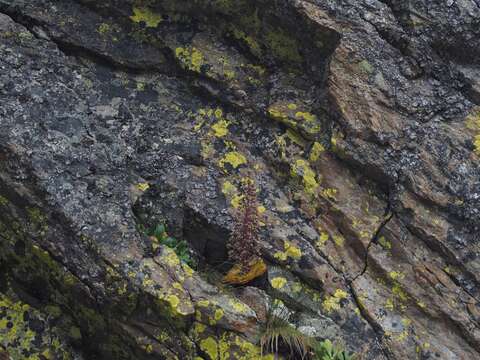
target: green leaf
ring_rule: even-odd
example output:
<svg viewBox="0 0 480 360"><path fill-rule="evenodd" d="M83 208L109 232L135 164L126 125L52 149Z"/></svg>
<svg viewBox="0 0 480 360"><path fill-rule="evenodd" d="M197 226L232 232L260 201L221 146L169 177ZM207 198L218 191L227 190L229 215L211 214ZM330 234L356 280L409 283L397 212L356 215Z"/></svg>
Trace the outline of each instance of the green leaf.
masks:
<svg viewBox="0 0 480 360"><path fill-rule="evenodd" d="M168 238L162 239L162 243L167 246L171 248L175 248L177 242L175 238L171 237L166 237Z"/></svg>

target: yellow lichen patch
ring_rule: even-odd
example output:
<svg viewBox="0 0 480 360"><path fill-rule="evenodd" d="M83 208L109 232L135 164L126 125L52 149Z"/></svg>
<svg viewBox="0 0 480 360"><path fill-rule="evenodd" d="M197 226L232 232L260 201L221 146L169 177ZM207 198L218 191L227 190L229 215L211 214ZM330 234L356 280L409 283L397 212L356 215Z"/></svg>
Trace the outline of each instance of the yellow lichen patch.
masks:
<svg viewBox="0 0 480 360"><path fill-rule="evenodd" d="M296 260L300 259L302 255L300 248L287 241L285 241L284 244L285 252L287 255L287 256L292 258Z"/></svg>
<svg viewBox="0 0 480 360"><path fill-rule="evenodd" d="M320 157L320 156L325 150L324 146L320 143L315 141L310 152L310 155L309 160L313 162L317 161Z"/></svg>
<svg viewBox="0 0 480 360"><path fill-rule="evenodd" d="M301 249L295 245L288 241L284 241L284 251L275 252L274 257L277 259L281 261L285 261L289 258L296 260L300 259L302 255Z"/></svg>
<svg viewBox="0 0 480 360"><path fill-rule="evenodd" d="M233 151L225 154L225 155L219 162L219 166L223 168L224 168L225 164L229 164L235 169L239 167L239 166L247 163L247 160L245 156L241 153L237 151Z"/></svg>
<svg viewBox="0 0 480 360"><path fill-rule="evenodd" d="M466 127L470 130L472 130L476 132L473 141L475 155L476 154L480 156L480 111L479 111L467 116L467 117L465 121Z"/></svg>
<svg viewBox="0 0 480 360"><path fill-rule="evenodd" d="M304 120L301 123L303 129L309 134L313 135L319 133L321 130L321 125L316 116L316 115L312 114L308 112L302 112L300 111L295 113L295 117L300 120Z"/></svg>
<svg viewBox="0 0 480 360"><path fill-rule="evenodd" d="M196 303L196 304L201 307L208 307L210 305L210 301L208 300L201 300Z"/></svg>
<svg viewBox="0 0 480 360"><path fill-rule="evenodd" d="M341 235L338 234L333 236L333 240L336 245L342 247L344 245L345 241L344 237Z"/></svg>
<svg viewBox="0 0 480 360"><path fill-rule="evenodd" d="M27 304L11 299L0 292L0 344L6 347L9 353L11 359L24 359L28 360L49 359L67 359L70 355L63 346L56 334L56 329L46 328L48 325L44 320L44 315L38 312ZM76 340L80 340L82 336L79 334ZM43 330L37 333L38 329Z"/></svg>
<svg viewBox="0 0 480 360"><path fill-rule="evenodd" d="M234 299L230 299L229 302L230 306L238 313L246 314L249 310L249 307L243 303L239 301Z"/></svg>
<svg viewBox="0 0 480 360"><path fill-rule="evenodd" d="M181 264L183 269L185 273L188 277L192 277L194 272L194 270L187 264L182 262Z"/></svg>
<svg viewBox="0 0 480 360"><path fill-rule="evenodd" d="M208 159L212 158L215 154L215 149L213 144L207 140L203 140L201 143L202 148L201 150L201 154L203 159Z"/></svg>
<svg viewBox="0 0 480 360"><path fill-rule="evenodd" d="M325 299L322 304L324 310L328 313L338 310L341 308L340 304L341 300L346 299L348 295L345 291L341 289L337 289L333 295L331 296L327 296Z"/></svg>
<svg viewBox="0 0 480 360"><path fill-rule="evenodd" d="M471 130L478 131L480 131L480 111L477 112L469 115L465 120L466 127Z"/></svg>
<svg viewBox="0 0 480 360"><path fill-rule="evenodd" d="M304 112L298 111L300 112L296 112L295 115L296 118L302 119L309 122L316 121L317 119L315 115L308 112Z"/></svg>
<svg viewBox="0 0 480 360"><path fill-rule="evenodd" d="M224 70L224 77L228 80L233 80L235 78L236 74L233 70Z"/></svg>
<svg viewBox="0 0 480 360"><path fill-rule="evenodd" d="M322 248L326 243L329 239L329 235L325 232L321 232L316 244L318 248Z"/></svg>
<svg viewBox="0 0 480 360"><path fill-rule="evenodd" d="M408 299L408 295L407 294L398 283L395 283L392 288L392 293L398 298L402 301L406 301Z"/></svg>
<svg viewBox="0 0 480 360"><path fill-rule="evenodd" d="M393 280L397 280L401 279L400 280L404 278L405 276L402 272L392 271L390 272L389 273L389 277Z"/></svg>
<svg viewBox="0 0 480 360"><path fill-rule="evenodd" d="M304 148L306 145L306 141L295 131L291 129L287 129L286 134L285 132L286 137L292 141L294 143L298 145L302 148Z"/></svg>
<svg viewBox="0 0 480 360"><path fill-rule="evenodd" d="M223 117L223 113L222 109L218 108L216 110L215 108L214 114L217 119L221 119Z"/></svg>
<svg viewBox="0 0 480 360"><path fill-rule="evenodd" d="M231 196L237 193L237 187L234 185L229 181L225 181L222 186L222 193L227 196Z"/></svg>
<svg viewBox="0 0 480 360"><path fill-rule="evenodd" d="M162 260L164 263L171 267L176 267L180 265L180 260L174 250L171 249L167 247L163 247Z"/></svg>
<svg viewBox="0 0 480 360"><path fill-rule="evenodd" d="M151 10L145 7L134 7L133 10L134 15L130 16L130 19L135 22L138 23L142 22L146 24L147 28L148 27L156 28L159 24L163 19L161 15L155 13Z"/></svg>
<svg viewBox="0 0 480 360"><path fill-rule="evenodd" d="M302 291L303 287L301 283L299 282L294 282L292 286L292 290L294 293L298 293Z"/></svg>
<svg viewBox="0 0 480 360"><path fill-rule="evenodd" d="M274 104L268 108L268 113L273 119L281 122L294 127L297 126L295 122L291 120L289 120L289 114L285 112L284 105L285 104Z"/></svg>
<svg viewBox="0 0 480 360"><path fill-rule="evenodd" d="M327 188L321 191L323 192L321 193L324 198L331 200L336 200L336 197L338 190L334 188Z"/></svg>
<svg viewBox="0 0 480 360"><path fill-rule="evenodd" d="M401 332L401 333L394 337L395 340L399 342L404 342L408 336L408 330L405 330Z"/></svg>
<svg viewBox="0 0 480 360"><path fill-rule="evenodd" d="M336 137L332 135L332 137L330 139L330 145L331 143L333 150L334 148L334 151L337 146L337 137Z"/></svg>
<svg viewBox="0 0 480 360"><path fill-rule="evenodd" d="M204 57L202 53L195 47L189 48L178 47L175 51L175 56L182 64L187 70L190 70L198 73L201 72L201 68L204 63Z"/></svg>
<svg viewBox="0 0 480 360"><path fill-rule="evenodd" d="M152 344L148 344L145 346L145 350L147 354L151 354L153 351L153 346Z"/></svg>
<svg viewBox="0 0 480 360"><path fill-rule="evenodd" d="M200 334L204 332L206 328L206 325L202 324L203 323L196 322L194 325L194 331L196 334Z"/></svg>
<svg viewBox="0 0 480 360"><path fill-rule="evenodd" d="M384 236L381 236L378 241L381 246L386 250L391 250L392 246L391 242L387 240L386 239Z"/></svg>
<svg viewBox="0 0 480 360"><path fill-rule="evenodd" d="M201 350L208 354L211 359L218 359L218 347L217 342L214 338L210 337L207 338L200 341L200 346Z"/></svg>
<svg viewBox="0 0 480 360"><path fill-rule="evenodd" d="M384 306L387 310L393 311L394 309L394 303L392 299L387 299Z"/></svg>
<svg viewBox="0 0 480 360"><path fill-rule="evenodd" d="M316 191L319 185L318 185L315 172L311 169L310 164L306 160L302 159L298 159L295 163L291 168L291 175L295 177L299 177L301 178L306 192L311 195L315 194Z"/></svg>
<svg viewBox="0 0 480 360"><path fill-rule="evenodd" d="M281 102L277 102L269 106L268 110L268 114L271 118L284 124L294 130L303 130L303 132L309 135L315 135L321 131L321 125L317 117L313 114L307 111L294 111L297 109L297 105L293 104L289 104Z"/></svg>
<svg viewBox="0 0 480 360"><path fill-rule="evenodd" d="M231 201L231 205L236 209L238 209L240 207L242 200L244 197L244 195L242 195L238 194L234 196Z"/></svg>
<svg viewBox="0 0 480 360"><path fill-rule="evenodd" d="M220 308L215 310L214 317L215 321L218 321L222 319L224 315L224 311Z"/></svg>
<svg viewBox="0 0 480 360"><path fill-rule="evenodd" d="M233 284L240 285L245 284L262 275L266 272L267 268L265 262L261 259L256 259L251 262L246 270L244 266L237 264L230 269L228 273L224 277L222 281L228 284Z"/></svg>
<svg viewBox="0 0 480 360"><path fill-rule="evenodd" d="M475 153L480 156L480 134L479 134L475 136L474 141Z"/></svg>
<svg viewBox="0 0 480 360"><path fill-rule="evenodd" d="M223 119L221 120L220 120L212 126L212 129L216 137L223 137L227 135L229 131L228 130L229 123L227 120Z"/></svg>
<svg viewBox="0 0 480 360"><path fill-rule="evenodd" d="M278 289L280 289L284 287L287 282L287 279L283 277L274 277L270 282L273 288Z"/></svg>
<svg viewBox="0 0 480 360"><path fill-rule="evenodd" d="M98 26L97 31L97 32L103 35L109 33L111 30L111 26L109 24L105 23L102 23Z"/></svg>
<svg viewBox="0 0 480 360"><path fill-rule="evenodd" d="M222 193L228 198L226 199L230 199L230 204L231 204L233 208L239 208L244 197L244 196L238 193L238 190L236 186L229 181L228 180L223 183L222 188Z"/></svg>
<svg viewBox="0 0 480 360"><path fill-rule="evenodd" d="M138 183L136 186L138 190L142 191L143 192L147 191L150 187L149 183Z"/></svg>

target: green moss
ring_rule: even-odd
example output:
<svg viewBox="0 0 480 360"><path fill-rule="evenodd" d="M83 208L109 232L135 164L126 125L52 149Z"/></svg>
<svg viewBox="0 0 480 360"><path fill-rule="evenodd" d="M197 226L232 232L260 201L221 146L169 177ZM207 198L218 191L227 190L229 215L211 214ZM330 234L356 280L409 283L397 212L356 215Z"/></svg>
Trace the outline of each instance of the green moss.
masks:
<svg viewBox="0 0 480 360"><path fill-rule="evenodd" d="M238 41L242 43L249 49L252 54L258 58L261 58L263 54L261 47L257 40L253 37L249 35L245 32L236 27L232 26L230 32L234 38Z"/></svg>
<svg viewBox="0 0 480 360"><path fill-rule="evenodd" d="M78 327L74 326L73 325L70 329L69 334L72 339L77 340L81 340L82 338L81 331Z"/></svg>
<svg viewBox="0 0 480 360"><path fill-rule="evenodd" d="M265 39L268 47L274 55L284 61L292 63L297 63L303 60L300 54L296 39L295 39L290 36L284 31L280 29L276 29L275 31L269 31L266 35Z"/></svg>
<svg viewBox="0 0 480 360"><path fill-rule="evenodd" d="M148 8L146 7L133 7L133 11L134 15L130 16L130 18L133 22L140 23L142 22L146 24L147 27L156 28L160 23L163 19L161 15L154 12Z"/></svg>

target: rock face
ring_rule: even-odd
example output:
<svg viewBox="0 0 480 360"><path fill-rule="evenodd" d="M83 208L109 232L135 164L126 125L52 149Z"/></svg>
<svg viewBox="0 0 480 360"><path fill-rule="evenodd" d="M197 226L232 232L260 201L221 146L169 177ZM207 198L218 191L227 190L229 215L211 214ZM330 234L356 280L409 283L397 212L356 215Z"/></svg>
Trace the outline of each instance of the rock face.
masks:
<svg viewBox="0 0 480 360"><path fill-rule="evenodd" d="M280 299L292 313L291 322L308 335L335 340L362 359L480 359L480 1L476 0L121 0L0 0L0 343L14 359L261 359L257 336L266 318L267 299ZM262 256L269 267L266 276L249 286L233 289L218 285L228 257L226 245L238 212L242 179L248 177L255 180L262 217L260 242ZM139 229L163 222L176 239L187 240L199 264L196 270L185 264L169 246L157 245Z"/></svg>

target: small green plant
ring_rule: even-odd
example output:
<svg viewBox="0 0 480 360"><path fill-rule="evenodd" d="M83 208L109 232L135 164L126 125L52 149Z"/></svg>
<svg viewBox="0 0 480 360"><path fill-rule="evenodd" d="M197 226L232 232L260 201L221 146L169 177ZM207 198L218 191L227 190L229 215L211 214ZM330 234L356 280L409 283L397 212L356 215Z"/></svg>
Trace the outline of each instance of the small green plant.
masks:
<svg viewBox="0 0 480 360"><path fill-rule="evenodd" d="M354 355L350 354L343 349L337 345L333 345L331 341L327 339L321 342L316 342L313 348L313 354L314 352L313 360L354 360Z"/></svg>
<svg viewBox="0 0 480 360"><path fill-rule="evenodd" d="M196 263L192 257L188 246L187 242L183 240L177 240L176 238L169 236L166 230L166 226L163 224L157 224L156 226L146 230L146 234L152 239L153 243L153 248L154 252L160 245L164 245L174 250L180 260L188 265L194 269L196 267Z"/></svg>
<svg viewBox="0 0 480 360"><path fill-rule="evenodd" d="M263 351L278 354L280 345L288 347L292 356L294 354L299 355L303 359L308 353L314 340L297 330L294 326L290 324L289 319L290 315L288 310L281 301L275 300L270 305L268 309L266 323L262 330L260 338L260 345L263 356Z"/></svg>

